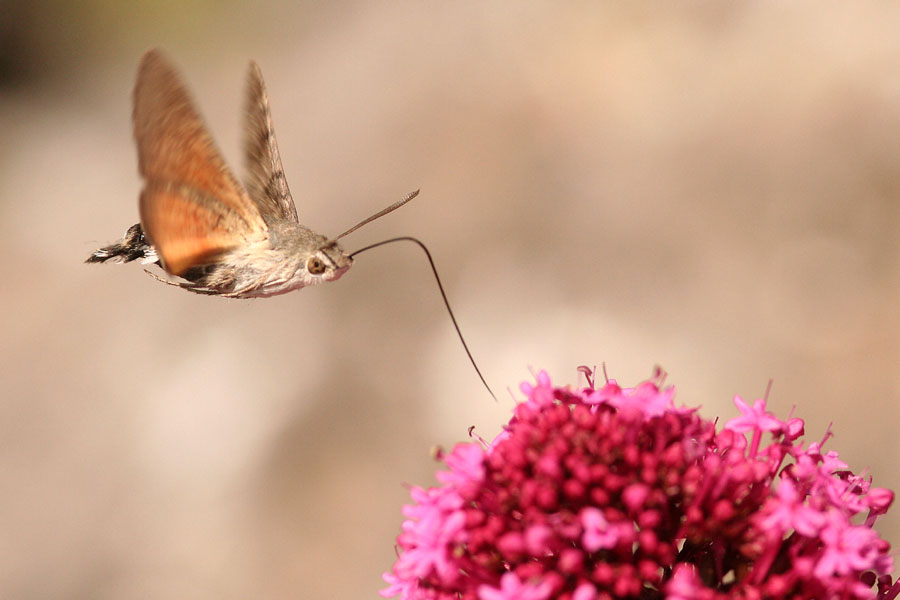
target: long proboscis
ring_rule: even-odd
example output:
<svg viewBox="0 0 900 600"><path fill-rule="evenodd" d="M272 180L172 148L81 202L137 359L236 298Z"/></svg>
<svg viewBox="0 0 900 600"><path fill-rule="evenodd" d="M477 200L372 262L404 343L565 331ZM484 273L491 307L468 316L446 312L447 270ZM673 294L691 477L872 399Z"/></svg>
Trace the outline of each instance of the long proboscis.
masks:
<svg viewBox="0 0 900 600"><path fill-rule="evenodd" d="M465 340L452 310L431 254L425 244L416 238L407 236L402 236L371 244L349 254L351 258L358 254L380 246L396 242L407 241L417 244L424 252L432 270L445 306L464 349L472 365L479 377L482 383L492 397L496 400L495 395L486 381L471 353ZM404 203L415 197L416 192L406 198L400 203Z"/></svg>

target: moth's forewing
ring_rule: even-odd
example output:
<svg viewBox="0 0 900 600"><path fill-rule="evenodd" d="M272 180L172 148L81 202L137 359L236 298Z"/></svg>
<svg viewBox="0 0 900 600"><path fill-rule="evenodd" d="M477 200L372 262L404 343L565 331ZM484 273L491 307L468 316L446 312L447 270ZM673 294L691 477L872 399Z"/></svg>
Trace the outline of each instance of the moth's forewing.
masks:
<svg viewBox="0 0 900 600"><path fill-rule="evenodd" d="M237 214L216 198L201 195L191 188L147 184L140 197L140 214L142 226L155 248L165 270L174 275L181 275L191 267L208 263L224 252L247 242L251 236L246 225Z"/></svg>
<svg viewBox="0 0 900 600"><path fill-rule="evenodd" d="M244 149L246 176L245 183L250 196L266 220L272 217L299 223L297 212L285 177L278 148L266 90L261 71L257 64L251 60L248 74L245 107L246 115Z"/></svg>
<svg viewBox="0 0 900 600"><path fill-rule="evenodd" d="M267 226L256 206L225 164L176 71L157 50L151 50L142 57L134 93L133 125L138 151L139 171L146 181L140 200L141 222L145 233L159 254L167 271L177 275L225 250L265 234Z"/></svg>

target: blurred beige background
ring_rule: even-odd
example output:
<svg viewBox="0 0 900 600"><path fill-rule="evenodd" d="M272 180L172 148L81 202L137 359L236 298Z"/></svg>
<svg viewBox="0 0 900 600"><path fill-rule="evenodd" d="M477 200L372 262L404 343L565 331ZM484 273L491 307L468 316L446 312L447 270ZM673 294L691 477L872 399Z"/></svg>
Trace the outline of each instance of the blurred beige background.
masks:
<svg viewBox="0 0 900 600"><path fill-rule="evenodd" d="M610 375L630 385L665 367L682 403L703 404L705 416L733 417L732 394L756 398L773 378L772 407L806 418L808 439L818 439L833 420L836 448L855 470L869 469L877 485L900 488L900 368L900 6L883 3L503 3L414 1L321 3L147 2L1 0L0 19L0 251L3 281L0 297L0 597L14 599L374 598L392 558L408 483L432 482L430 447L465 440L468 425L490 438L509 416L511 390L535 368L547 368L557 382L576 382L576 366L606 362ZM159 44L179 66L227 159L240 168L240 114L247 59L257 59L266 77L285 168L304 224L331 235L418 187L420 199L346 240L350 250L393 235L416 235L430 245L470 347L501 400L495 404L477 381L445 313L423 256L412 246L392 246L363 255L340 282L269 299L242 302L196 296L156 283L137 266L89 266L81 263L96 246L113 241L136 220L139 183L130 126L130 93L140 53ZM900 517L884 520L882 534L900 542Z"/></svg>

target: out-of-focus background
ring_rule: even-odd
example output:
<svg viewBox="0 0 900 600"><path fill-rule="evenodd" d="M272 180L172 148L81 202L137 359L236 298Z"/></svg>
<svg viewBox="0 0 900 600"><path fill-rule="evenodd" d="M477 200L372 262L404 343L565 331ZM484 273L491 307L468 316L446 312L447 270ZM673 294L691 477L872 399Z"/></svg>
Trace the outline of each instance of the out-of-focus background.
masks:
<svg viewBox="0 0 900 600"><path fill-rule="evenodd" d="M808 439L819 439L833 421L831 448L881 486L900 488L900 61L900 6L881 3L511 3L393 1L308 3L43 1L4 0L0 4L0 514L0 594L3 598L84 599L374 598L391 563L409 483L432 483L431 448L467 440L467 427L490 439L507 420L519 382L544 367L557 382L577 383L576 366L606 363L610 375L629 385L665 368L682 404L702 404L705 416L734 417L733 394L756 399L774 379L771 407L806 418ZM116 240L136 219L140 183L131 135L130 94L139 55L151 46L163 46L181 70L226 158L239 171L243 86L248 59L257 59L266 77L283 159L302 222L332 236L415 188L423 190L415 202L346 239L349 250L394 235L417 235L430 246L472 351L500 400L496 404L482 388L453 332L424 258L414 246L390 246L363 255L340 282L269 299L246 301L201 297L159 284L136 266L89 266L81 263L96 246ZM900 518L886 518L881 533L900 543Z"/></svg>

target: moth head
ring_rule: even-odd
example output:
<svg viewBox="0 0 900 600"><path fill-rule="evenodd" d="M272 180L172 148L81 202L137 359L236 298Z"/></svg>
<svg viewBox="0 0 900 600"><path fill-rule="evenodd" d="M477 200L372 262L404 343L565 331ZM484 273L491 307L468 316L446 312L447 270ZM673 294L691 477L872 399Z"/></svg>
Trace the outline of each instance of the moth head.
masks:
<svg viewBox="0 0 900 600"><path fill-rule="evenodd" d="M332 281L338 279L349 269L354 260L341 248L337 242L333 241L320 247L306 258L304 267L309 276L317 278L323 281Z"/></svg>

